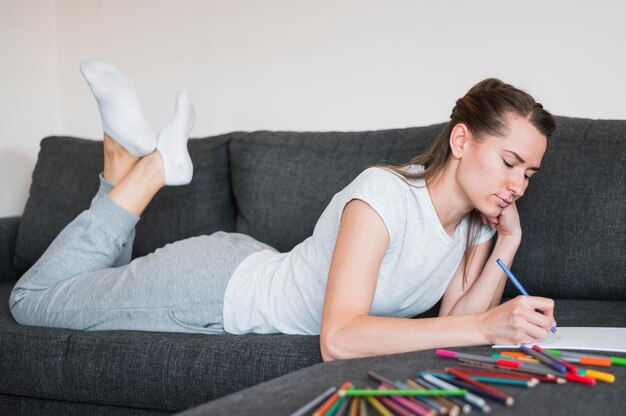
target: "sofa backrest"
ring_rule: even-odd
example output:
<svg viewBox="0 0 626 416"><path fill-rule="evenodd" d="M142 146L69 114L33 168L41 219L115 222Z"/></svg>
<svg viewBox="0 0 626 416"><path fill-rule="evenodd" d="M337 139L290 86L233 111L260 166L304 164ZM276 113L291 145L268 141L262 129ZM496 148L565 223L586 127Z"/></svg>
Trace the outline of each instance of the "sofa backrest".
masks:
<svg viewBox="0 0 626 416"><path fill-rule="evenodd" d="M13 262L19 275L32 266L62 229L80 213L88 207L99 186L98 174L103 171L103 142L70 137L47 137L42 140L37 162L33 173L29 197L19 225ZM136 236L133 247L133 257L143 256L168 243L188 237L212 233L219 230L234 231L236 210L230 189L230 179L227 153L230 136L225 135L202 139L190 139L188 146L195 169L192 184L185 186L162 188L144 212L136 228Z"/></svg>
<svg viewBox="0 0 626 416"><path fill-rule="evenodd" d="M626 300L626 120L598 120L558 117L556 133L551 139L539 173L531 179L531 185L519 203L523 229L523 239L514 263L514 269L525 282L527 291L550 297L562 298ZM507 293L516 294L510 287Z"/></svg>
<svg viewBox="0 0 626 416"><path fill-rule="evenodd" d="M282 132L260 131L233 137L230 146L230 156L233 192L238 209L236 228L237 232L248 234L272 246L282 252L288 251L312 234L316 222L334 195L351 182L354 178L371 164L391 162L403 162L426 149L444 125L435 125L426 127L360 132Z"/></svg>
<svg viewBox="0 0 626 416"><path fill-rule="evenodd" d="M525 195L518 203L523 229L523 240L512 268L531 294L559 298L626 299L626 235L625 231L626 217L626 121L610 121L557 117L557 130L551 139L539 173L533 177ZM445 125L438 124L426 127L366 132L276 132L263 131L233 136L230 148L233 193L238 207L236 230L250 235L285 252L311 235L317 220L335 193L342 189L370 164L385 162L404 162L426 149ZM517 296L516 289L507 283L506 296Z"/></svg>

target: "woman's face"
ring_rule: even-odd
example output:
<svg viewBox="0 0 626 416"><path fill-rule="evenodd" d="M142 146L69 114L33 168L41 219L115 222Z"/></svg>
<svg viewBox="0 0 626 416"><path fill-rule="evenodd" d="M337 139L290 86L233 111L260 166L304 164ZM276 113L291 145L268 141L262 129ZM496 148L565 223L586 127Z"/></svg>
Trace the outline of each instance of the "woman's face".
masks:
<svg viewBox="0 0 626 416"><path fill-rule="evenodd" d="M466 144L459 169L458 181L471 203L477 210L490 217L496 217L511 203L520 198L524 193L532 177L538 170L547 145L547 139L527 120L519 116L508 115L508 128L503 136L486 136L480 141L475 140L471 135Z"/></svg>

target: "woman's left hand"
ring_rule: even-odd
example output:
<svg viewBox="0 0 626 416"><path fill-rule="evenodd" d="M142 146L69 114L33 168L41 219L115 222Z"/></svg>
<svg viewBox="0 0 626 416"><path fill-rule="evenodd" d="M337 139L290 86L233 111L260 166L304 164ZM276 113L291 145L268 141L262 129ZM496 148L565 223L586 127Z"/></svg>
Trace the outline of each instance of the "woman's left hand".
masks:
<svg viewBox="0 0 626 416"><path fill-rule="evenodd" d="M497 230L499 237L512 236L517 236L521 237L521 227L519 215L514 201L510 205L503 209L499 216L495 217L489 217L481 212L479 212L484 224L489 224Z"/></svg>

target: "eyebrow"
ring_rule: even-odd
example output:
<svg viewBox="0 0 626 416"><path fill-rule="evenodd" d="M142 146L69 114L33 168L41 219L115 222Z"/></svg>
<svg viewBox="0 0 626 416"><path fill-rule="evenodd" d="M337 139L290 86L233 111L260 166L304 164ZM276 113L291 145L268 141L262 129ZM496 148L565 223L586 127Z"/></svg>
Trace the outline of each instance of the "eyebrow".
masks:
<svg viewBox="0 0 626 416"><path fill-rule="evenodd" d="M520 155L513 151L504 149L505 152L508 152L514 155L520 162L525 163L525 161ZM540 171L540 168L538 167L529 167L528 170Z"/></svg>

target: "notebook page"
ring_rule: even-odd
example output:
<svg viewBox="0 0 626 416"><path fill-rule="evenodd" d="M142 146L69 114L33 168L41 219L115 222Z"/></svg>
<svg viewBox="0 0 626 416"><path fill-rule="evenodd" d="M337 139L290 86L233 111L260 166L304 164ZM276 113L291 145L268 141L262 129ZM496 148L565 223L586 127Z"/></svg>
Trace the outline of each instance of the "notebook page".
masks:
<svg viewBox="0 0 626 416"><path fill-rule="evenodd" d="M626 352L626 328L606 327L557 327L557 334L562 338L560 339L550 332L547 337L535 343L542 348L556 349L561 350L586 350L603 351ZM517 345L493 345L492 348L508 348L517 349Z"/></svg>

